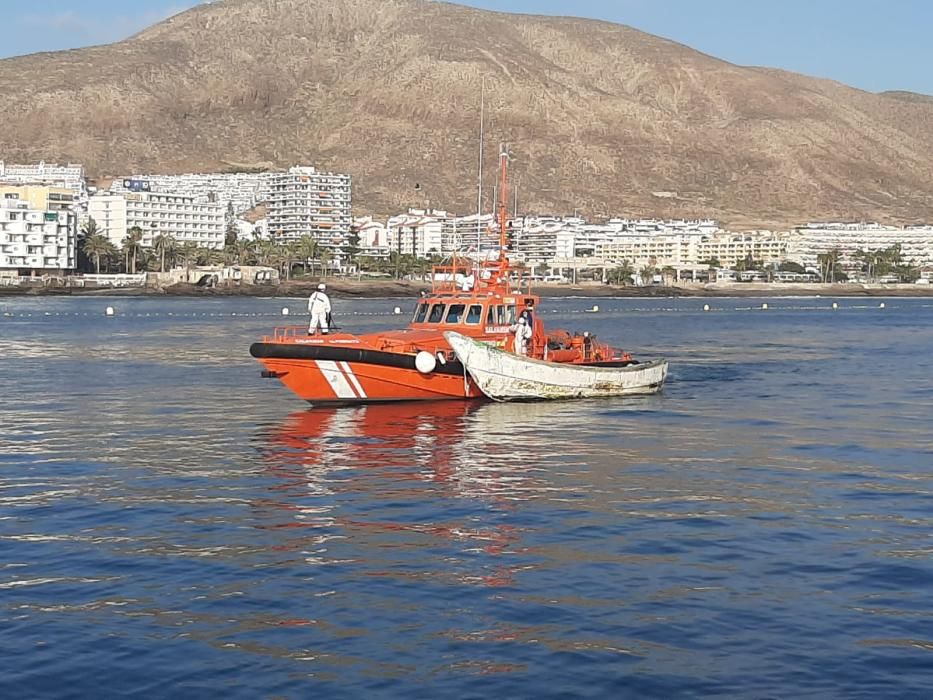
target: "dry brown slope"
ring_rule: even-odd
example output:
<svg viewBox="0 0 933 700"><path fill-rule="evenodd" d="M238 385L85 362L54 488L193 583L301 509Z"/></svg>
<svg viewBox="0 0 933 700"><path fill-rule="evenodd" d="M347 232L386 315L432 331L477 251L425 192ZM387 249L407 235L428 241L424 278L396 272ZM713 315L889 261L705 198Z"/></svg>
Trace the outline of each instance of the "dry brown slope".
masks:
<svg viewBox="0 0 933 700"><path fill-rule="evenodd" d="M474 208L479 90L484 76L488 85L489 164L498 139L513 143L521 198L528 210L717 216L726 220L768 223L837 216L903 220L933 218L933 104L862 92L839 84L775 70L738 67L628 27L590 20L509 15L420 0L228 0L195 8L116 45L0 60L0 158L83 161L97 174L310 163L353 173L357 210L381 213L426 202L465 212ZM653 191L677 191L678 199L657 199ZM423 195L414 196L413 182L421 182Z"/></svg>

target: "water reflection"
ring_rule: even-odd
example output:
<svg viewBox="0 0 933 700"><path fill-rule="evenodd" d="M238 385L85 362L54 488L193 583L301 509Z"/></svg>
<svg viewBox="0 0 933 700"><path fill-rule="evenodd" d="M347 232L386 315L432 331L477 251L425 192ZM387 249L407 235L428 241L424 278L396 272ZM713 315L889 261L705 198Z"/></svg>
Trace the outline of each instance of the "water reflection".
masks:
<svg viewBox="0 0 933 700"><path fill-rule="evenodd" d="M269 474L275 476L268 501L255 504L265 527L305 533L279 542L280 549L300 550L308 563L347 563L350 557L366 564L371 576L396 580L432 580L448 584L502 586L511 583L515 571L529 564L513 560L523 552L523 530L508 521L518 502L548 497L555 489L548 470L555 455L569 448L548 427L569 410L558 404L493 404L477 402L430 402L315 409L293 413L279 427L261 432L263 459Z"/></svg>
<svg viewBox="0 0 933 700"><path fill-rule="evenodd" d="M360 489L375 479L394 492L408 481L433 485L441 495L500 499L527 498L544 495L552 488L547 479L549 464L556 458L565 458L574 449L573 428L580 412L574 412L569 404L500 404L477 402L448 401L387 404L337 408L320 408L292 413L278 428L262 430L263 455L269 470L290 483L298 478L311 493L329 493L349 489ZM556 431L552 429L558 421L568 430ZM412 483L406 487L413 492L421 489Z"/></svg>

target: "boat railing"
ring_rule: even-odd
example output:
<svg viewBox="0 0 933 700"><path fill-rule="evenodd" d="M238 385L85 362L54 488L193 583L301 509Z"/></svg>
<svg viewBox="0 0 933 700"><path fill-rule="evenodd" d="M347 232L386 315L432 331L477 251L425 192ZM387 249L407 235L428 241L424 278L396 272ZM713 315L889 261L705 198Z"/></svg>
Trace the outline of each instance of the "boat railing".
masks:
<svg viewBox="0 0 933 700"><path fill-rule="evenodd" d="M532 292L530 279L524 276L524 268L497 261L486 261L479 263L433 266L432 271L432 290L434 294L469 291L478 292L494 292L504 294L528 294Z"/></svg>
<svg viewBox="0 0 933 700"><path fill-rule="evenodd" d="M264 337L263 342L286 342L295 338L308 336L308 329L307 325L301 325L299 326L282 326L274 328L272 334Z"/></svg>

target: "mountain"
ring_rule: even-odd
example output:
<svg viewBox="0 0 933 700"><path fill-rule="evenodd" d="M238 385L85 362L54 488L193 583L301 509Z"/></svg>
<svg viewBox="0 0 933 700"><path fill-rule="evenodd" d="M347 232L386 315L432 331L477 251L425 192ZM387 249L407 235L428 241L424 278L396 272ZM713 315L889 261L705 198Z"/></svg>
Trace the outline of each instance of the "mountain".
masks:
<svg viewBox="0 0 933 700"><path fill-rule="evenodd" d="M486 79L486 193L491 196L497 141L510 142L522 211L608 215L713 216L736 225L778 225L818 218L855 218L906 222L933 218L933 101L899 93L871 94L828 81L772 69L736 66L629 27L591 20L503 14L424 0L225 0L186 11L118 44L0 60L0 159L84 162L95 177L133 173L279 167L302 163L353 174L355 213L383 214L426 204L466 214L476 209L480 85Z"/></svg>

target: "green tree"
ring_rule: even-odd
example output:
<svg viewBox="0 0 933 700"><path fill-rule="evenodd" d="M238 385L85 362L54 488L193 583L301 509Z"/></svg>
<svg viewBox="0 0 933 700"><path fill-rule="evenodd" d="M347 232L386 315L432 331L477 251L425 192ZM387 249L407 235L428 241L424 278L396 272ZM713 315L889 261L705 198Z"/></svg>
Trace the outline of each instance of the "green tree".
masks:
<svg viewBox="0 0 933 700"><path fill-rule="evenodd" d="M233 245L237 241L239 228L238 230L236 215L232 200L228 202L226 212L225 247Z"/></svg>
<svg viewBox="0 0 933 700"><path fill-rule="evenodd" d="M718 257L713 257L699 262L700 265L704 265L711 269L716 268L722 267L721 263Z"/></svg>
<svg viewBox="0 0 933 700"><path fill-rule="evenodd" d="M82 227L82 233L85 238L90 238L95 236L100 233L99 228L96 222L93 217L89 217Z"/></svg>
<svg viewBox="0 0 933 700"><path fill-rule="evenodd" d="M618 286L625 286L633 283L635 270L629 260L625 259L620 264L608 271L607 276L607 283Z"/></svg>
<svg viewBox="0 0 933 700"><path fill-rule="evenodd" d="M360 244L361 238L359 230L356 226L352 226L347 237L347 244L345 248L348 260L351 265L355 265L361 249Z"/></svg>
<svg viewBox="0 0 933 700"><path fill-rule="evenodd" d="M256 244L252 241L240 240L235 243L236 259L237 263L241 265L247 265L253 263Z"/></svg>
<svg viewBox="0 0 933 700"><path fill-rule="evenodd" d="M304 235L296 242L295 251L295 255L297 262L303 266L306 274L314 272L314 263L320 255L321 247L317 239L309 235Z"/></svg>
<svg viewBox="0 0 933 700"><path fill-rule="evenodd" d="M737 261L733 268L734 270L739 272L746 271L761 270L763 267L763 263L759 260L755 260L750 252L745 258Z"/></svg>
<svg viewBox="0 0 933 700"><path fill-rule="evenodd" d="M333 251L326 247L321 246L318 258L320 262L322 279L326 279L328 268L334 257Z"/></svg>
<svg viewBox="0 0 933 700"><path fill-rule="evenodd" d="M92 233L83 239L83 248L85 255L94 261L96 273L100 275L101 267L101 258L106 256L111 253L114 248L113 244L103 235L96 233Z"/></svg>
<svg viewBox="0 0 933 700"><path fill-rule="evenodd" d="M784 272L790 272L794 273L803 274L806 272L805 268L801 265L795 262L789 261L784 261L779 265L778 270Z"/></svg>
<svg viewBox="0 0 933 700"><path fill-rule="evenodd" d="M654 264L648 263L641 268L640 272L640 276L643 284L649 284L653 281L653 277L656 273L656 268Z"/></svg>
<svg viewBox="0 0 933 700"><path fill-rule="evenodd" d="M136 274L136 263L142 247L141 243L143 236L143 230L139 227L134 225L128 232L126 237L123 242L124 253L126 257L127 273Z"/></svg>
<svg viewBox="0 0 933 700"><path fill-rule="evenodd" d="M158 234L153 241L153 248L160 261L160 272L165 272L165 263L167 255L172 261L177 244L175 240L172 236L165 234Z"/></svg>
<svg viewBox="0 0 933 700"><path fill-rule="evenodd" d="M200 251L199 247L195 244L190 242L184 242L176 247L176 257L188 268L197 261Z"/></svg>
<svg viewBox="0 0 933 700"><path fill-rule="evenodd" d="M824 283L839 281L848 277L836 269L841 258L841 252L839 248L835 248L826 253L820 254L817 257L821 279Z"/></svg>

